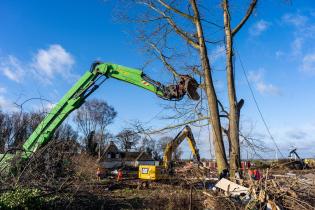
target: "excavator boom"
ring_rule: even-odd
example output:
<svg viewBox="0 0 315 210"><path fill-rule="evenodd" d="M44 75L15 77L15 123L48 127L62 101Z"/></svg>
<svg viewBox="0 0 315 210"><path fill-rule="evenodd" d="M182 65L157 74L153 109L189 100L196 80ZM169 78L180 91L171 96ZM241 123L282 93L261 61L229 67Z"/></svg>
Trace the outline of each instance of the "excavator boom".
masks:
<svg viewBox="0 0 315 210"><path fill-rule="evenodd" d="M200 163L200 158L199 151L196 146L196 142L192 133L191 129L187 124L177 135L172 141L167 144L165 150L164 149L163 163L165 168L168 169L170 168L170 164L172 160L172 155L185 138L187 138L189 146L191 150L195 160L199 163Z"/></svg>
<svg viewBox="0 0 315 210"><path fill-rule="evenodd" d="M67 117L71 112L78 108L84 103L86 98L91 94L108 78L114 78L140 87L154 93L165 100L181 100L186 93L194 100L198 100L199 96L196 90L198 88L198 84L194 79L187 75L182 75L178 84L166 86L148 77L140 70L127 67L115 64L95 62L92 66L90 71L87 71L64 96L54 107L38 126L35 130L23 145L23 151L22 158L28 158L39 148L46 144L51 138L54 132ZM8 157L0 156L0 163L4 160L10 159L8 154Z"/></svg>

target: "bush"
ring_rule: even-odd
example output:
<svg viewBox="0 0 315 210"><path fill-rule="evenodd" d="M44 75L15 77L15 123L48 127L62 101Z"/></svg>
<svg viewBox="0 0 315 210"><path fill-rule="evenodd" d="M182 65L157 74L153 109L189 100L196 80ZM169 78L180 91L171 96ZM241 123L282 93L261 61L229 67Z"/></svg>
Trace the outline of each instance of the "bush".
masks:
<svg viewBox="0 0 315 210"><path fill-rule="evenodd" d="M42 197L42 195L41 191L37 189L21 188L17 188L13 190L8 192L2 193L0 196L0 209L42 209L45 203L46 203L56 198L52 197L45 197L47 198Z"/></svg>

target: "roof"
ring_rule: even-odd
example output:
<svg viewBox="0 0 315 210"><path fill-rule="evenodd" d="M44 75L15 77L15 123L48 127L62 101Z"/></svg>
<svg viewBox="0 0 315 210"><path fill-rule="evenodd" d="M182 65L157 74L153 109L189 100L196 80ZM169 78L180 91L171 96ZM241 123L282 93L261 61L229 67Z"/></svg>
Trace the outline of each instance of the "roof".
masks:
<svg viewBox="0 0 315 210"><path fill-rule="evenodd" d="M114 153L118 153L120 154L120 158L126 161L139 161L139 160L143 161L154 160L151 155L147 153L144 151L137 152L133 152L127 151L129 152L123 152L119 150L113 141L112 141L107 145L106 146L103 154ZM106 154L105 156L103 155L102 159L107 159Z"/></svg>
<svg viewBox="0 0 315 210"><path fill-rule="evenodd" d="M119 150L116 145L115 145L113 141L109 141L111 142L107 145L106 146L104 150L104 154L105 154L109 152L119 152Z"/></svg>
<svg viewBox="0 0 315 210"><path fill-rule="evenodd" d="M135 161L144 160L153 160L153 159L150 155L143 151L141 152L122 152L120 153L122 158L122 159L127 160Z"/></svg>

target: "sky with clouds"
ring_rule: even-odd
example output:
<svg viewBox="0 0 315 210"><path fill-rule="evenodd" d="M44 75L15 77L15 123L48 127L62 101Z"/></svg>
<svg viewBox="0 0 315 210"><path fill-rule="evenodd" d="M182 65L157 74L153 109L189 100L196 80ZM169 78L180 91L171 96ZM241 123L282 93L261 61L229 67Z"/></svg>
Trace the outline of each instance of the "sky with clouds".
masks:
<svg viewBox="0 0 315 210"><path fill-rule="evenodd" d="M31 97L35 99L24 104L23 108L27 111L45 107L50 107L59 100L79 77L87 70L93 61L100 60L137 68L141 67L146 59L125 29L128 25L113 21L112 12L116 2L96 0L90 1L79 0L75 1L49 0L41 1L31 0L27 1L3 0L0 4L0 24L2 28L0 36L0 106L6 111L17 111L15 103L20 104ZM275 157L275 145L267 132L261 119L246 80L245 73L269 128L282 153L286 156L290 147L297 147L302 157L315 157L315 113L313 108L315 101L315 24L315 2L306 0L290 2L265 0L259 2L257 10L237 36L235 42L235 55L237 95L246 101L242 112L242 129L261 139L271 150L262 154L265 157ZM138 119L147 122L158 128L165 127L164 121L153 118L163 112L160 100L154 95L138 88L117 81L109 80L92 96L104 99L117 110L118 116L113 125L108 129L115 134L131 120ZM213 152L207 136L208 128L193 128L203 157L207 157ZM224 69L224 46L220 45L210 50L210 58L215 69ZM225 71L215 71L214 74L220 98L226 102ZM147 71L154 79L163 80L164 75L157 67ZM184 143L183 148L187 158L190 154ZM37 98L44 98L48 103Z"/></svg>

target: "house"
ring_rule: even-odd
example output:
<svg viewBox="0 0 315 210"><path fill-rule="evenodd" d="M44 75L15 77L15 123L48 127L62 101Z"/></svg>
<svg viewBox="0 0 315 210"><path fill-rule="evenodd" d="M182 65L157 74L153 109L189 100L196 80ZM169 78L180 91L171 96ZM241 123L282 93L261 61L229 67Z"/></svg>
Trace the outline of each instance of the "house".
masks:
<svg viewBox="0 0 315 210"><path fill-rule="evenodd" d="M109 141L111 142L105 147L104 152L100 160L100 165L104 167L105 168L115 168L120 167L125 165L129 166L133 166L136 167L140 165L158 165L160 161L155 161L150 155L143 151L139 152L134 152L128 151L126 152L120 151L113 141Z"/></svg>
<svg viewBox="0 0 315 210"><path fill-rule="evenodd" d="M159 165L159 161L155 161L152 157L152 156L147 153L143 151L139 152L122 152L121 154L122 160L125 164L126 165L138 167L140 165Z"/></svg>
<svg viewBox="0 0 315 210"><path fill-rule="evenodd" d="M99 164L105 168L113 168L120 167L122 164L122 162L119 149L117 147L114 143L115 142L111 141L110 142L105 148L102 156L99 162L101 163Z"/></svg>

